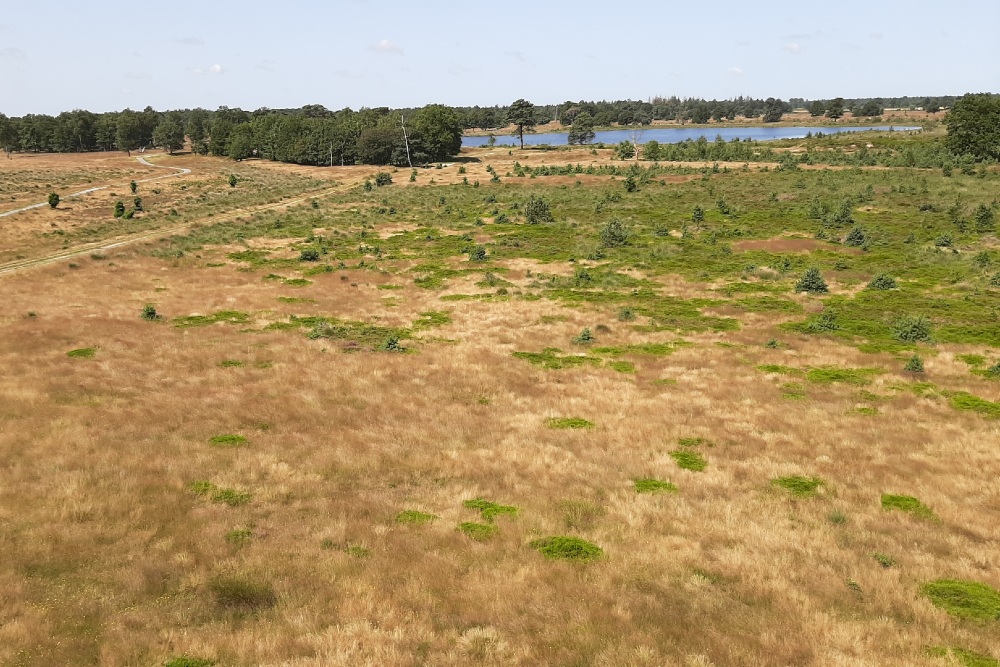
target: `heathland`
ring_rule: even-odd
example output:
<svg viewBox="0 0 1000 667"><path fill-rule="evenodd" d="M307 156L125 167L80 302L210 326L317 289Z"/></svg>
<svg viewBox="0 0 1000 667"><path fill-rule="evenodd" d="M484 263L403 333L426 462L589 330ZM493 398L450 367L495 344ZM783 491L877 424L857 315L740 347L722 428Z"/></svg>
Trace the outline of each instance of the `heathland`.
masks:
<svg viewBox="0 0 1000 667"><path fill-rule="evenodd" d="M595 665L996 665L1000 652L1000 458L1000 243L996 231L1000 174L995 165L958 160L930 168L917 166L945 154L940 133L809 138L762 147L704 145L704 159L636 160L621 148L465 149L454 159L421 168L315 167L194 155L147 155L152 168L122 154L15 155L0 162L1 212L90 188L106 188L0 219L0 462L0 665Z"/></svg>

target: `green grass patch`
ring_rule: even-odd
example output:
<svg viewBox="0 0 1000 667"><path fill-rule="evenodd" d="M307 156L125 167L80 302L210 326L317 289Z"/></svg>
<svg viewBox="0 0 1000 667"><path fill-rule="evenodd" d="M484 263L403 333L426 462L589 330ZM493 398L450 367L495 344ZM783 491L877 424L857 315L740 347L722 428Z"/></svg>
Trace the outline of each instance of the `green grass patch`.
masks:
<svg viewBox="0 0 1000 667"><path fill-rule="evenodd" d="M983 366L986 362L986 358L984 355L972 354L967 354L963 355L958 355L957 358L973 368L977 368Z"/></svg>
<svg viewBox="0 0 1000 667"><path fill-rule="evenodd" d="M245 365L243 361L227 359L219 362L218 366L222 368L240 368Z"/></svg>
<svg viewBox="0 0 1000 667"><path fill-rule="evenodd" d="M240 547L245 545L250 542L253 536L252 530L246 528L242 529L235 529L226 533L224 538L227 543Z"/></svg>
<svg viewBox="0 0 1000 667"><path fill-rule="evenodd" d="M607 366L616 372L629 374L637 372L634 364L628 361L620 360L615 360L607 362Z"/></svg>
<svg viewBox="0 0 1000 667"><path fill-rule="evenodd" d="M247 440L245 436L234 434L222 434L211 437L210 442L213 446L220 447L238 447L247 443Z"/></svg>
<svg viewBox="0 0 1000 667"><path fill-rule="evenodd" d="M796 368L782 365L768 364L756 366L759 371L770 374L798 376L804 376L804 371Z"/></svg>
<svg viewBox="0 0 1000 667"><path fill-rule="evenodd" d="M519 513L519 508L515 506L501 505L497 503L480 498L463 501L463 507L480 511L482 518L489 523L493 523L496 516L515 516Z"/></svg>
<svg viewBox="0 0 1000 667"><path fill-rule="evenodd" d="M209 587L215 598L216 603L221 607L233 610L254 611L273 607L277 602L277 597L270 584L254 580L241 576L228 575L215 577L209 582Z"/></svg>
<svg viewBox="0 0 1000 667"><path fill-rule="evenodd" d="M87 348L74 349L66 353L68 357L73 358L91 359L95 357L97 351L96 347L89 347Z"/></svg>
<svg viewBox="0 0 1000 667"><path fill-rule="evenodd" d="M823 366L825 367L810 368L805 376L808 381L819 384L843 383L861 386L870 384L875 377L883 373L882 369L874 368L843 368L831 366Z"/></svg>
<svg viewBox="0 0 1000 667"><path fill-rule="evenodd" d="M366 558L370 556L371 552L369 548L361 545L349 545L344 548L344 553L355 558Z"/></svg>
<svg viewBox="0 0 1000 667"><path fill-rule="evenodd" d="M189 486L190 490L197 495L209 497L213 502L225 504L234 507L248 503L252 497L249 492L242 492L229 488L219 487L212 483L207 481L194 481Z"/></svg>
<svg viewBox="0 0 1000 667"><path fill-rule="evenodd" d="M212 667L216 664L214 660L183 655L171 658L164 663L164 667Z"/></svg>
<svg viewBox="0 0 1000 667"><path fill-rule="evenodd" d="M530 547L535 549L549 559L557 559L581 562L588 562L600 558L604 552L599 546L580 538L565 536L553 536L534 540L529 543Z"/></svg>
<svg viewBox="0 0 1000 667"><path fill-rule="evenodd" d="M674 484L670 482L651 478L634 479L635 492L640 493L673 493L678 491L678 487Z"/></svg>
<svg viewBox="0 0 1000 667"><path fill-rule="evenodd" d="M878 412L877 408L870 406L860 406L853 408L850 412L851 414L855 414L863 416L877 416Z"/></svg>
<svg viewBox="0 0 1000 667"><path fill-rule="evenodd" d="M315 303L315 299L307 298L278 296L277 300L283 303L292 304L296 304Z"/></svg>
<svg viewBox="0 0 1000 667"><path fill-rule="evenodd" d="M949 394L949 402L952 407L959 410L970 411L989 419L1000 419L1000 403L996 402L992 402L969 393L963 391L961 392L954 392Z"/></svg>
<svg viewBox="0 0 1000 667"><path fill-rule="evenodd" d="M578 367L586 365L601 365L603 360L597 357L582 355L560 355L561 350L557 348L547 348L540 353L524 352L514 352L512 356L549 370L558 370Z"/></svg>
<svg viewBox="0 0 1000 667"><path fill-rule="evenodd" d="M956 663L962 667L1000 667L1000 661L987 655L956 647L952 647L934 646L927 649L928 654L933 657L952 658Z"/></svg>
<svg viewBox="0 0 1000 667"><path fill-rule="evenodd" d="M420 313L420 317L412 323L412 330L419 330L442 326L450 324L452 320L449 312L443 311L430 311Z"/></svg>
<svg viewBox="0 0 1000 667"><path fill-rule="evenodd" d="M682 437L678 439L678 444L683 447L693 447L706 446L710 447L714 446L714 443L702 437Z"/></svg>
<svg viewBox="0 0 1000 667"><path fill-rule="evenodd" d="M935 518L933 511L916 498L911 496L903 495L881 494L881 505L884 511L891 511L895 510L910 513L923 518Z"/></svg>
<svg viewBox="0 0 1000 667"><path fill-rule="evenodd" d="M492 524L486 524L471 522L463 522L458 525L457 529L472 540L479 541L485 541L493 537L497 531L497 526Z"/></svg>
<svg viewBox="0 0 1000 667"><path fill-rule="evenodd" d="M670 452L670 456L674 459L678 466L683 469L699 472L703 471L707 466L707 461L697 452L690 449L680 449Z"/></svg>
<svg viewBox="0 0 1000 667"><path fill-rule="evenodd" d="M692 344L685 341L678 341L670 343L657 343L635 344L623 346L603 347L595 347L591 349L591 353L595 354L606 355L617 357L629 355L667 356L675 352L680 347Z"/></svg>
<svg viewBox="0 0 1000 667"><path fill-rule="evenodd" d="M415 510L405 510L398 513L395 518L396 523L412 525L423 525L432 522L439 518L435 515Z"/></svg>
<svg viewBox="0 0 1000 667"><path fill-rule="evenodd" d="M239 311L224 310L208 315L193 315L175 318L174 325L179 328L184 328L206 326L218 323L240 324L244 324L248 322L250 318L249 314Z"/></svg>
<svg viewBox="0 0 1000 667"><path fill-rule="evenodd" d="M785 476L771 480L772 485L785 490L794 496L804 498L816 496L819 488L825 483L820 479L815 477L793 476Z"/></svg>
<svg viewBox="0 0 1000 667"><path fill-rule="evenodd" d="M549 428L556 429L590 429L594 427L594 423L582 418L574 417L554 417L546 419L546 424Z"/></svg>
<svg viewBox="0 0 1000 667"><path fill-rule="evenodd" d="M941 579L925 583L921 588L923 594L927 596L934 605L957 617L977 620L1000 621L1000 592L985 584L973 581L949 579Z"/></svg>
<svg viewBox="0 0 1000 667"><path fill-rule="evenodd" d="M790 400L803 400L808 397L804 387L801 383L790 382L782 385L781 388L781 392L782 398Z"/></svg>
<svg viewBox="0 0 1000 667"><path fill-rule="evenodd" d="M733 306L746 312L761 313L773 313L798 314L803 312L803 307L796 302L788 299L774 296L758 296L756 297L742 299L732 302Z"/></svg>
<svg viewBox="0 0 1000 667"><path fill-rule="evenodd" d="M374 350L385 349L386 342L394 340L398 348L399 342L411 336L410 329L389 327L362 322L349 321L317 316L307 316L303 317L292 315L287 322L273 322L263 329L283 331L298 329L309 329L307 336L311 339L329 339L344 342L344 350L355 349L363 349Z"/></svg>

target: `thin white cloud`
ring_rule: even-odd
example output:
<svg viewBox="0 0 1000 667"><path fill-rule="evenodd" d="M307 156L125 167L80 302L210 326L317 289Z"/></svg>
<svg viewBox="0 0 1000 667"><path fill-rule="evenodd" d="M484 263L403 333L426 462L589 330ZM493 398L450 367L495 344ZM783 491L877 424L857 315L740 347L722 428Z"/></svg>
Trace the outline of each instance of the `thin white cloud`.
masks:
<svg viewBox="0 0 1000 667"><path fill-rule="evenodd" d="M219 64L213 64L208 70L213 74L221 74L224 72L224 68Z"/></svg>
<svg viewBox="0 0 1000 667"><path fill-rule="evenodd" d="M0 58L15 61L21 61L25 60L27 56L26 52L18 48L12 47L7 47L3 48L0 48Z"/></svg>
<svg viewBox="0 0 1000 667"><path fill-rule="evenodd" d="M399 46L387 39L382 39L376 44L369 47L372 50L379 53L404 56L404 50Z"/></svg>
<svg viewBox="0 0 1000 667"><path fill-rule="evenodd" d="M151 80L152 76L147 73L138 73L130 72L125 74L125 78L136 81L140 81Z"/></svg>
<svg viewBox="0 0 1000 667"><path fill-rule="evenodd" d="M795 42L788 42L784 47L785 50L793 54L797 55L802 53L802 47L799 43Z"/></svg>
<svg viewBox="0 0 1000 667"><path fill-rule="evenodd" d="M175 43L184 45L193 46L201 46L205 44L205 42L203 38L195 36L186 36L173 39Z"/></svg>
<svg viewBox="0 0 1000 667"><path fill-rule="evenodd" d="M743 76L745 72L742 68L738 67L732 67L727 70L728 74L729 73L736 76Z"/></svg>
<svg viewBox="0 0 1000 667"><path fill-rule="evenodd" d="M202 68L198 67L194 67L189 69L189 72L194 75L199 76L204 74L204 70Z"/></svg>

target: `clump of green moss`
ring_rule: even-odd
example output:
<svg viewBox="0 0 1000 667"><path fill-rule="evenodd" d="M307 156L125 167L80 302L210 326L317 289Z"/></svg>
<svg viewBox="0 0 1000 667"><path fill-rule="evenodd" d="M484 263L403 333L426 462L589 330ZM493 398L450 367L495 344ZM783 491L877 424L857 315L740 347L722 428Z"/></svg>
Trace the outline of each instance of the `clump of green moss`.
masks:
<svg viewBox="0 0 1000 667"><path fill-rule="evenodd" d="M934 657L951 657L957 660L957 663L963 667L1000 667L1000 661L989 656L957 647L949 647L937 646L928 648L928 654Z"/></svg>
<svg viewBox="0 0 1000 667"><path fill-rule="evenodd" d="M697 452L690 449L680 449L670 452L670 456L674 459L680 468L693 471L702 472L707 466L707 461Z"/></svg>
<svg viewBox="0 0 1000 667"><path fill-rule="evenodd" d="M497 531L496 525L471 522L463 522L458 525L457 529L471 539L478 541L484 541L489 539L495 535Z"/></svg>
<svg viewBox="0 0 1000 667"><path fill-rule="evenodd" d="M594 423L582 418L574 417L554 417L546 420L547 427L554 429L590 429L594 427Z"/></svg>
<svg viewBox="0 0 1000 667"><path fill-rule="evenodd" d="M436 515L415 510L405 510L398 513L395 519L396 523L414 525L421 525L429 523L437 519Z"/></svg>
<svg viewBox="0 0 1000 667"><path fill-rule="evenodd" d="M677 492L678 488L676 485L670 482L651 478L634 479L635 492L640 493L670 493Z"/></svg>
<svg viewBox="0 0 1000 667"><path fill-rule="evenodd" d="M810 497L817 495L819 487L825 483L819 478L815 477L793 476L785 476L771 480L771 484L787 491L794 496L803 498Z"/></svg>
<svg viewBox="0 0 1000 667"><path fill-rule="evenodd" d="M247 323L250 318L249 314L239 311L224 310L226 311L218 311L209 315L193 315L175 318L174 325L179 328L185 328L203 326L219 323L242 324Z"/></svg>
<svg viewBox="0 0 1000 667"><path fill-rule="evenodd" d="M94 347L75 349L66 353L68 357L73 358L91 359L95 357L97 349Z"/></svg>
<svg viewBox="0 0 1000 667"><path fill-rule="evenodd" d="M475 509L480 511L482 518L489 523L493 523L495 517L503 515L508 516L516 516L520 510L515 506L503 505L487 500L479 498L464 501L463 506L470 509Z"/></svg>
<svg viewBox="0 0 1000 667"><path fill-rule="evenodd" d="M599 546L577 537L561 536L553 536L534 540L529 543L530 547L535 549L549 559L559 559L583 562L593 561L601 557L604 552Z"/></svg>
<svg viewBox="0 0 1000 667"><path fill-rule="evenodd" d="M921 589L934 605L953 615L963 618L995 621L1000 620L1000 592L985 584L973 581L949 579L940 579L923 584Z"/></svg>
<svg viewBox="0 0 1000 667"><path fill-rule="evenodd" d="M208 481L201 480L193 482L189 485L190 490L197 495L210 497L213 502L226 504L233 507L241 505L250 501L252 496L249 492L241 492L231 488L219 487Z"/></svg>
<svg viewBox="0 0 1000 667"><path fill-rule="evenodd" d="M245 436L234 434L223 434L211 437L210 442L213 446L222 447L238 447L246 444L247 440Z"/></svg>
<svg viewBox="0 0 1000 667"><path fill-rule="evenodd" d="M916 498L911 496L904 495L882 494L881 499L881 505L884 510L889 511L896 510L910 513L923 518L934 518L934 514L932 510Z"/></svg>

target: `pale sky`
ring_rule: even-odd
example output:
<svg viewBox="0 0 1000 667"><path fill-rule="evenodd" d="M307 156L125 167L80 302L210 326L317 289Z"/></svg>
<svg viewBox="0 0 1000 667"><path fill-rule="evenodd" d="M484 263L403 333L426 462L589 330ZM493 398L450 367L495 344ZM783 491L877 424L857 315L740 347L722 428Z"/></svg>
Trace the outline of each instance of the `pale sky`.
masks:
<svg viewBox="0 0 1000 667"><path fill-rule="evenodd" d="M968 92L1000 92L1000 3L995 0L842 0L836 3L765 0L630 3L440 0L302 0L222 2L216 0L156 2L8 0L0 14L0 111L10 116L85 108L97 112L151 106L159 110L195 107L290 108L315 103L334 109L369 106L476 105L508 104L521 96L539 104L585 99L647 99L658 94L725 99L739 95L813 98L964 94Z"/></svg>

